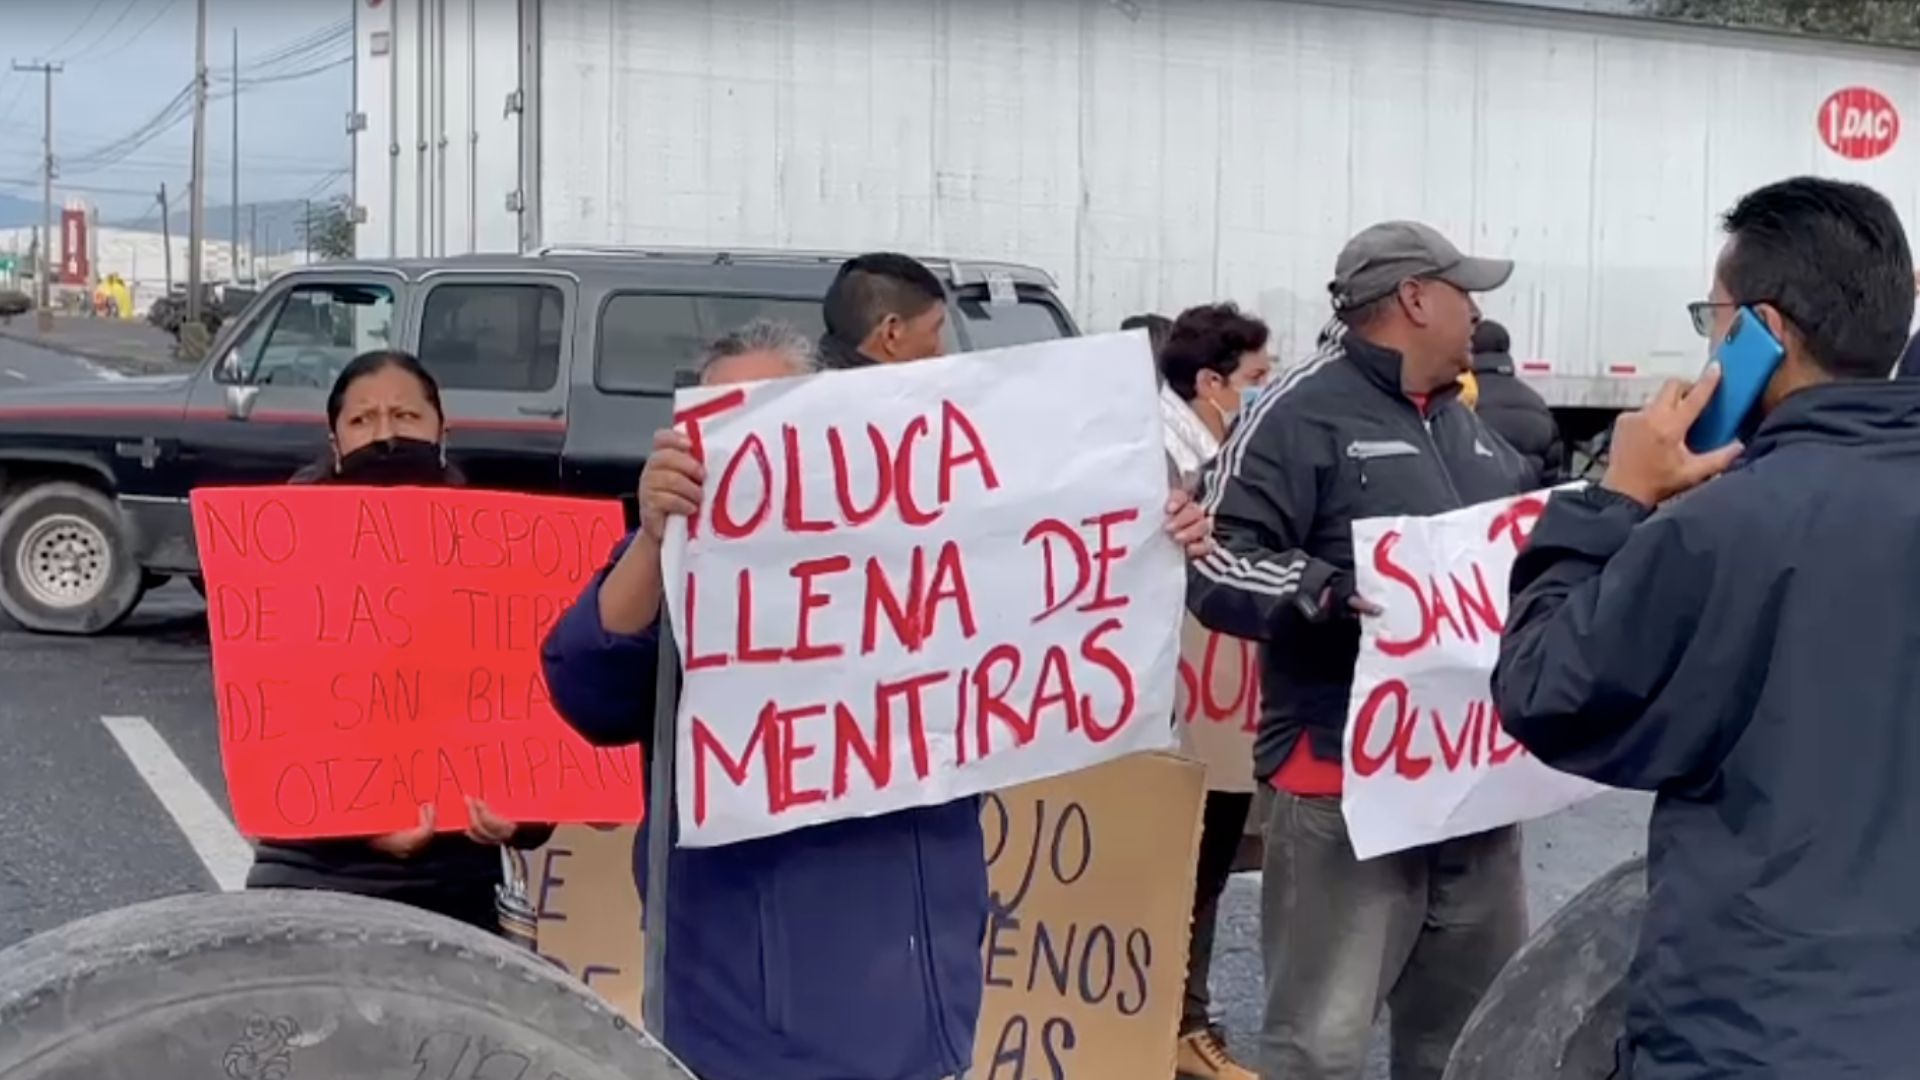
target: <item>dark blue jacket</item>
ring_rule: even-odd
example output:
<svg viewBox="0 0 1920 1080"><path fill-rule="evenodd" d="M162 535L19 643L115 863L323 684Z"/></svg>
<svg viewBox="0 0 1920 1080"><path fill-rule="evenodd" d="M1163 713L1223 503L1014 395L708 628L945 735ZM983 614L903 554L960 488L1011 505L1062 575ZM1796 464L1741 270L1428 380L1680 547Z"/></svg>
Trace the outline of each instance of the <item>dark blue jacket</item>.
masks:
<svg viewBox="0 0 1920 1080"><path fill-rule="evenodd" d="M1920 1051L1920 580L1920 384L1903 380L1825 385L1795 393L1768 416L1735 469L1654 513L1604 490L1554 495L1513 572L1514 599L1493 687L1505 728L1549 765L1605 783L1658 792L1649 835L1649 903L1627 989L1631 1080L1876 1080L1914 1075Z"/></svg>
<svg viewBox="0 0 1920 1080"><path fill-rule="evenodd" d="M983 988L981 944L988 912L988 887L977 799L967 798L941 806L828 824L716 848L674 848L669 869L665 1042L703 1080L939 1080L959 1073L970 1061ZM654 633L629 638L604 632L597 613L602 571L547 637L543 651L546 678L556 710L584 737L599 745L632 745L652 728L658 655ZM646 826L635 843L635 878L645 896Z"/></svg>

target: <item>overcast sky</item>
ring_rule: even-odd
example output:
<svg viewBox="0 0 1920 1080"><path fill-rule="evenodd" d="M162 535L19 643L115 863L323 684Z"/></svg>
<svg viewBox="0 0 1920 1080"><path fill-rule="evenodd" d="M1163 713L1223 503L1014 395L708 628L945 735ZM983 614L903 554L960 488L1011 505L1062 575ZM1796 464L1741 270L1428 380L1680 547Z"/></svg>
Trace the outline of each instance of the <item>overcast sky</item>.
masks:
<svg viewBox="0 0 1920 1080"><path fill-rule="evenodd" d="M55 202L75 194L96 201L106 218L136 216L150 208L161 182L179 193L189 177L192 120L184 118L115 164L103 158L86 168L87 157L138 131L193 79L195 0L5 0L0 22L0 193L38 199L42 131L42 78L13 72L10 61L61 60L66 70L53 78L55 161L74 163L56 183ZM303 79L245 86L239 98L242 154L241 203L347 190L350 153L344 120L352 99L351 67L344 64ZM350 55L350 42L340 39L263 68L257 61L352 18L351 0L208 0L208 49L216 95L226 91L235 29L239 30L242 78L301 73ZM232 100L209 105L209 205L227 205L231 180Z"/></svg>

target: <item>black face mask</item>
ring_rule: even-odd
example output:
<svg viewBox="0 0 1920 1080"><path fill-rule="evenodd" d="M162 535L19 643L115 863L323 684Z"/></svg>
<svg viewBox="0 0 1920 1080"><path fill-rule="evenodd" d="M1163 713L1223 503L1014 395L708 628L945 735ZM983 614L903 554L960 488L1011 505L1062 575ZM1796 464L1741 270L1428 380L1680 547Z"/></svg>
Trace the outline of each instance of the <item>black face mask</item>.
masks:
<svg viewBox="0 0 1920 1080"><path fill-rule="evenodd" d="M431 441L402 437L373 442L342 457L335 469L332 480L336 483L370 486L442 486L448 483L449 472L441 445Z"/></svg>

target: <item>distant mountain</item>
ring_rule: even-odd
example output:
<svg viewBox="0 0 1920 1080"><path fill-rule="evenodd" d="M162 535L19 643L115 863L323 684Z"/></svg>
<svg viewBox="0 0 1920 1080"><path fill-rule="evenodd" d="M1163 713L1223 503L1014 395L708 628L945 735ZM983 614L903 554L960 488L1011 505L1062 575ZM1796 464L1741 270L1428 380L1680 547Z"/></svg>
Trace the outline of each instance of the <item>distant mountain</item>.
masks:
<svg viewBox="0 0 1920 1080"><path fill-rule="evenodd" d="M238 226L242 244L255 238L262 251L298 249L304 234L304 217L308 205L302 200L279 200L240 205ZM228 242L234 218L228 206L207 207L204 212L204 225L208 241ZM175 237L188 236L190 225L190 211L180 205L170 217L170 226ZM114 223L127 228L137 224L143 229L159 231L158 215L150 215L144 222L124 221ZM6 203L0 200L0 224L4 224ZM321 200L315 200L316 213Z"/></svg>
<svg viewBox="0 0 1920 1080"><path fill-rule="evenodd" d="M38 226L43 223L42 207L39 201L6 194L0 194L0 228L12 228Z"/></svg>

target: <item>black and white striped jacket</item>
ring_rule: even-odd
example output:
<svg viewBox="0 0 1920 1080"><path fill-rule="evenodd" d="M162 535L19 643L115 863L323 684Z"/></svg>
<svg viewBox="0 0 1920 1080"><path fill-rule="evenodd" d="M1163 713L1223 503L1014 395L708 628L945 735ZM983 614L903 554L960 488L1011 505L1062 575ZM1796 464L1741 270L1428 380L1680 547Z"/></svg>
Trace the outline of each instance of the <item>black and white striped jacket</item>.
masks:
<svg viewBox="0 0 1920 1080"><path fill-rule="evenodd" d="M1190 565L1188 603L1194 615L1209 628L1262 642L1262 719L1255 749L1255 776L1268 780L1307 731L1315 757L1338 762L1359 638L1359 624L1348 609L1354 565L1351 525L1357 519L1396 515L1429 515L1519 493L1527 486L1527 468L1520 457L1459 400L1452 386L1431 398L1425 414L1401 391L1401 356L1335 326L1314 357L1278 378L1238 422L1203 480L1202 501L1216 519L1217 552Z"/></svg>

